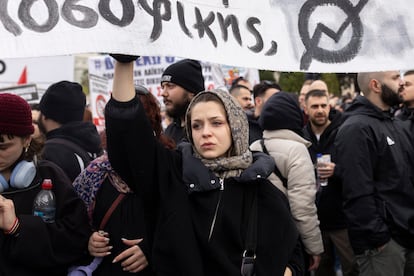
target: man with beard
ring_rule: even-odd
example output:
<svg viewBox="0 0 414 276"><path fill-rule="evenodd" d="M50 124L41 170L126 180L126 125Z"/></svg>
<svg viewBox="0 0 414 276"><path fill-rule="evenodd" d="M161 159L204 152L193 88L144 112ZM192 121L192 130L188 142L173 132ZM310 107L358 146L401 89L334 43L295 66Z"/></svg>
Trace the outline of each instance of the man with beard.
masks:
<svg viewBox="0 0 414 276"><path fill-rule="evenodd" d="M377 276L388 275L414 275L414 186L412 182L412 165L410 161L414 153L412 144L408 135L403 129L398 120L394 120L390 111L393 106L399 104L400 100L398 93L403 90L403 82L398 71L363 73L358 74L358 84L365 96L357 96L357 98L344 114L346 118L338 131L334 145L343 186L343 205L348 227L350 241L354 251L361 275L373 275Z"/></svg>
<svg viewBox="0 0 414 276"><path fill-rule="evenodd" d="M336 160L331 156L331 163L326 163L324 167L318 167L317 175L318 174L329 182L326 186L320 186L317 193L316 202L324 248L319 266L315 272L315 276L326 276L335 275L335 271L336 255L338 255L341 266L342 272L344 276L359 276L354 254L349 239L347 229L345 216L342 205L342 184L336 164ZM334 151L334 142L338 129L342 122L342 114L338 112L334 116L331 121L329 117L331 106L330 108L328 96L325 90L311 90L306 94L305 99L304 111L309 120L304 129L304 137L313 143L308 149L313 163L316 164L316 159L317 153L333 155Z"/></svg>
<svg viewBox="0 0 414 276"><path fill-rule="evenodd" d="M42 158L53 162L63 169L72 182L88 164L101 153L101 140L96 128L91 122L83 122L83 118L86 102L86 97L80 84L73 82L65 81L61 81L51 85L46 91L39 104L40 113L38 119L38 125L41 132L45 134L46 140L42 154Z"/></svg>
<svg viewBox="0 0 414 276"><path fill-rule="evenodd" d="M400 113L396 116L402 120L414 120L414 70L411 70L404 73L404 89L405 90L401 91L400 96L403 102L403 106L400 112Z"/></svg>
<svg viewBox="0 0 414 276"><path fill-rule="evenodd" d="M204 80L200 63L197 61L188 59L184 59L168 66L163 73L161 79L162 95L166 113L169 117L173 118L173 122L166 128L165 133L168 137L172 138L175 142L177 144L184 140L186 136L184 128L184 117L188 106L192 98L199 92L204 91Z"/></svg>

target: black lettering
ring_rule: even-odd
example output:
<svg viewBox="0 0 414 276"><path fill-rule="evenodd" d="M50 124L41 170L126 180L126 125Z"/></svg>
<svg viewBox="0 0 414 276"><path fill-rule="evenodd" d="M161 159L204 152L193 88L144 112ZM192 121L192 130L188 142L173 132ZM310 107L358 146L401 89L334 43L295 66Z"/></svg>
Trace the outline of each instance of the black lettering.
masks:
<svg viewBox="0 0 414 276"><path fill-rule="evenodd" d="M0 74L3 74L6 70L6 65L4 61L0 60Z"/></svg>
<svg viewBox="0 0 414 276"><path fill-rule="evenodd" d="M330 0L326 1L316 0L308 0L302 7L299 14L299 21L298 23L300 36L306 50L301 59L300 66L300 70L308 70L313 58L325 63L337 63L346 62L354 58L360 50L362 44L363 30L363 26L359 14L368 1L369 0L360 0L358 4L354 7L352 3L348 0L338 1ZM348 17L336 32L322 23L318 23L312 37L309 32L309 21L316 8L323 5L328 5L333 8L337 7L343 10ZM324 34L331 38L336 42L338 42L349 25L351 25L353 34L349 43L340 50L326 50L318 46L323 33Z"/></svg>
<svg viewBox="0 0 414 276"><path fill-rule="evenodd" d="M261 22L258 18L254 17L250 17L247 21L247 28L250 33L252 33L256 40L256 44L248 47L251 50L256 53L258 53L263 49L264 45L262 37L260 33L255 27L254 25L259 24L259 26Z"/></svg>
<svg viewBox="0 0 414 276"><path fill-rule="evenodd" d="M113 13L110 8L110 4L111 0L100 0L98 5L99 11L103 18L104 18L109 22L117 26L121 26L121 27L129 25L133 20L135 15L135 8L133 3L132 0L120 0L122 5L122 18L120 19L116 17Z"/></svg>
<svg viewBox="0 0 414 276"><path fill-rule="evenodd" d="M33 5L37 0L25 0L20 3L18 11L18 16L21 21L25 27L31 30L42 33L47 32L54 28L58 22L59 18L58 5L55 0L42 0L45 4L48 11L48 18L45 23L41 24L37 23L35 19L32 17L30 12Z"/></svg>
<svg viewBox="0 0 414 276"><path fill-rule="evenodd" d="M203 38L205 33L206 33L212 42L215 48L216 47L217 49L217 40L213 32L210 28L209 26L214 22L215 16L213 12L210 12L206 18L204 19L203 19L200 11L196 6L195 10L196 16L196 23L194 24L194 28L198 30L198 32L199 38Z"/></svg>
<svg viewBox="0 0 414 276"><path fill-rule="evenodd" d="M240 33L239 25L237 17L234 15L228 15L225 19L221 13L217 13L217 16L220 27L222 33L222 37L225 42L227 42L228 38L228 28L231 24L233 34L236 40L241 47L242 45L242 41Z"/></svg>
<svg viewBox="0 0 414 276"><path fill-rule="evenodd" d="M75 26L82 28L91 28L95 26L96 26L99 17L97 13L92 9L81 5L77 5L75 4L81 0L66 0L63 5L62 8L62 18L69 23ZM79 20L75 18L74 13L74 11L77 11L83 14L83 19Z"/></svg>
<svg viewBox="0 0 414 276"><path fill-rule="evenodd" d="M7 8L8 4L8 0L0 0L0 20L2 23L5 29L11 33L16 36L20 35L22 33L22 29L19 26L8 14L8 10Z"/></svg>
<svg viewBox="0 0 414 276"><path fill-rule="evenodd" d="M153 8L151 9L146 1L147 0L139 0L139 3L144 10L153 17L153 28L152 32L150 36L151 41L153 41L157 40L160 36L162 32L162 20L168 21L171 20L171 3L167 0L154 0L153 3ZM161 7L163 6L165 11L164 14L161 14Z"/></svg>
<svg viewBox="0 0 414 276"><path fill-rule="evenodd" d="M271 43L271 48L264 54L267 56L271 56L276 54L277 52L278 46L277 42L276 42L272 40Z"/></svg>
<svg viewBox="0 0 414 276"><path fill-rule="evenodd" d="M191 38L193 37L191 33L187 27L185 21L184 10L184 6L180 3L182 2L177 1L177 11L179 22L181 29L187 36Z"/></svg>

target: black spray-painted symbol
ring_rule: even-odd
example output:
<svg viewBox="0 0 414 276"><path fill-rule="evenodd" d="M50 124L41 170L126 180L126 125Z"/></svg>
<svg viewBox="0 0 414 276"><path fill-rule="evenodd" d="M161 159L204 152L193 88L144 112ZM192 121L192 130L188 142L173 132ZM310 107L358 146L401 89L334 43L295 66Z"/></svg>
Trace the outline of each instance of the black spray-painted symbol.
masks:
<svg viewBox="0 0 414 276"><path fill-rule="evenodd" d="M224 7L227 8L229 7L229 0L222 0Z"/></svg>
<svg viewBox="0 0 414 276"><path fill-rule="evenodd" d="M360 50L362 42L363 32L363 26L359 14L368 1L369 0L362 0L355 6L348 0L308 0L302 7L300 11L298 25L301 39L306 49L301 59L300 70L308 70L313 58L324 63L339 63L346 62L354 58ZM318 23L312 37L310 36L309 29L309 24L310 18L315 9L321 6L336 6L344 11L347 16L347 18L336 32L322 23ZM324 34L333 39L336 43L341 39L343 34L350 24L352 28L352 37L347 45L338 50L329 50L319 47L320 40L323 34Z"/></svg>

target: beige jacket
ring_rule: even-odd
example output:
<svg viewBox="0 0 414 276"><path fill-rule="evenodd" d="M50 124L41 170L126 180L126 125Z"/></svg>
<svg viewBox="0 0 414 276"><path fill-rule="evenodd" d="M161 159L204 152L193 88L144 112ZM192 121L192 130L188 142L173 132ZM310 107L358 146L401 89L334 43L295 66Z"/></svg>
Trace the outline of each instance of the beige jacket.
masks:
<svg viewBox="0 0 414 276"><path fill-rule="evenodd" d="M307 149L311 144L310 142L301 137L293 131L285 129L271 131L265 130L263 134L264 143L269 153L274 159L278 168L282 175L288 180L287 189L283 186L282 182L274 173L269 176L269 180L277 187L286 194L289 202L292 214L295 220L307 253L311 255L320 255L323 251L323 244L319 224L315 202L316 188L316 182L314 168L311 158ZM262 151L260 141L256 141L250 145L251 151Z"/></svg>

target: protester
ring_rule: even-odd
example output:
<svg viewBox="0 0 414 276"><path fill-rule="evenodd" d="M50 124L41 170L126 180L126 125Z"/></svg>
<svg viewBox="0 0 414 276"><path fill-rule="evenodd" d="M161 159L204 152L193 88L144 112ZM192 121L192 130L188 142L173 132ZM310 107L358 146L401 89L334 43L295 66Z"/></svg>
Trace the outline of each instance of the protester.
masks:
<svg viewBox="0 0 414 276"><path fill-rule="evenodd" d="M240 105L245 112L249 112L253 110L254 104L253 106L252 92L249 88L243 85L239 84L232 86L229 91L230 95L232 95Z"/></svg>
<svg viewBox="0 0 414 276"><path fill-rule="evenodd" d="M308 148L313 163L316 165L317 161L317 154L330 155L331 162L325 163L323 167L317 166L317 173L322 178L327 180L327 186L319 186L316 203L324 247L324 252L321 256L321 261L319 267L315 272L315 276L326 276L335 275L336 256L339 256L340 263L342 272L344 276L359 275L353 251L348 236L346 220L342 205L342 182L339 174L339 170L336 166L336 161L340 156L333 157L334 151L334 142L338 129L342 122L342 114L338 112L332 120L329 119L331 105L329 105L328 96L324 90L310 90L305 97L305 112L309 119L308 123L304 129L304 137L313 144Z"/></svg>
<svg viewBox="0 0 414 276"><path fill-rule="evenodd" d="M272 156L281 175L287 180L286 185L283 185L283 181L277 175L273 174L268 178L277 188L285 193L288 199L293 217L299 232L307 254L311 255L308 270L314 270L318 267L320 259L320 255L323 251L323 245L319 225L315 203L316 187L315 180L315 175L312 162L307 149L310 145L310 142L304 139L302 131L303 119L299 105L294 95L286 92L278 92L269 98L263 108L261 115L259 119L259 123L263 130L263 140L264 150L259 140L255 142L249 147L253 150L258 150L267 151L270 156Z"/></svg>
<svg viewBox="0 0 414 276"><path fill-rule="evenodd" d="M262 81L254 86L253 88L254 108L253 112L248 112L247 115L249 126L249 144L251 144L255 141L261 139L263 130L261 128L258 122L258 118L259 118L262 111L264 105L268 98L281 90L281 87L277 84L273 82L267 81Z"/></svg>
<svg viewBox="0 0 414 276"><path fill-rule="evenodd" d="M391 113L391 107L398 105L400 101L398 93L403 89L403 82L398 71L358 73L358 84L365 96L358 96L344 114L347 118L338 131L335 142L336 155L340 157L337 161L341 174L343 189L344 209L347 221L350 241L356 256L361 275L373 275L377 276L386 275L414 275L414 188L412 180L413 165L412 160L414 153L410 137L406 136L398 121L394 120Z"/></svg>
<svg viewBox="0 0 414 276"><path fill-rule="evenodd" d="M162 75L161 79L162 95L166 113L174 121L169 124L165 131L166 135L174 140L177 145L180 141L185 140L184 121L185 113L190 102L194 95L195 95L199 92L204 90L204 80L200 63L197 61L189 59L184 59L172 64L165 69Z"/></svg>
<svg viewBox="0 0 414 276"><path fill-rule="evenodd" d="M93 275L128 275L132 272L141 275L155 275L151 267L146 266L151 263L153 238L155 232L157 219L155 202L146 200L140 191L135 193L136 188L133 183L129 184L122 181L117 173L113 170L106 154L104 154L91 162L87 168L76 178L73 184L76 191L85 202L92 219L92 224L96 230L91 236L89 242L89 253L96 257L105 257ZM164 146L171 149L175 148L175 143L164 135L161 123L161 117L159 104L156 98L144 87L138 85L136 92L144 108L156 137ZM105 214L120 193L125 193L125 197L112 214L104 229L98 229ZM106 135L103 135L103 144L106 144Z"/></svg>
<svg viewBox="0 0 414 276"><path fill-rule="evenodd" d="M91 122L84 122L83 118L86 102L86 98L79 83L65 81L61 81L51 85L42 97L40 103L40 109L41 113L38 122L39 128L46 136L46 140L42 156L43 159L51 161L58 165L67 174L72 182L88 164L91 161L102 153L100 145L100 138L96 128Z"/></svg>
<svg viewBox="0 0 414 276"><path fill-rule="evenodd" d="M403 103L403 106L397 116L399 118L402 120L414 120L414 70L410 70L404 73L404 88L401 92L400 95L402 99Z"/></svg>
<svg viewBox="0 0 414 276"><path fill-rule="evenodd" d="M108 155L112 165L127 183L142 183L143 179L148 179L150 184L155 182L161 193L170 186L174 186L174 194L165 194L165 198L168 202L180 200L181 205L188 209L175 210L173 218L186 218L189 212L191 220L184 228L187 232L193 227L197 238L194 246L200 250L187 260L187 265L203 269L197 275L240 275L244 250L251 249L244 253L250 260L254 260L255 275L283 275L301 274L300 251L298 247L298 233L289 212L287 203L282 193L266 179L273 169L274 165L271 158L261 153L252 154L248 148L248 126L245 114L228 93L223 91L206 91L196 95L189 106L186 118L186 126L188 143L181 143L178 147L178 151L172 151L157 143L139 100L135 95L133 83L133 63L122 63L116 62L112 98L108 103L106 109L106 123L108 138ZM180 246L168 251L172 260L184 252ZM175 241L176 229L168 228L169 240L165 240L166 246ZM245 244L246 238L256 245L256 249ZM157 265L154 269L169 269ZM253 206L257 197L257 211ZM174 226L183 229L183 224ZM249 222L251 226L252 232L248 230Z"/></svg>
<svg viewBox="0 0 414 276"><path fill-rule="evenodd" d="M0 95L0 213L0 271L0 275L66 275L69 266L76 263L83 257L86 250L90 231L86 209L82 201L78 198L71 185L70 181L62 170L53 163L43 160L36 163L34 157L39 153L38 142L31 137L34 131L30 107L25 100L15 95L5 93ZM51 178L56 202L56 214L52 223L45 223L41 217L33 215L33 202L41 187L42 179Z"/></svg>

